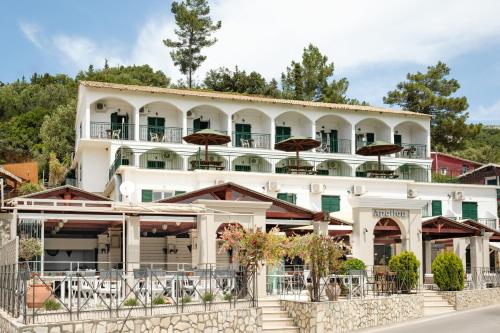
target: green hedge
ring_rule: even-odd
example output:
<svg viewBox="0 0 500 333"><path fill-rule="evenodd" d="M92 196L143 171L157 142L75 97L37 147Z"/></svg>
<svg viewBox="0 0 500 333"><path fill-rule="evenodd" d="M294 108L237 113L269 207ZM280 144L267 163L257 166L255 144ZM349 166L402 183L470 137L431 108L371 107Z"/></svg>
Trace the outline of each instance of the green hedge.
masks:
<svg viewBox="0 0 500 333"><path fill-rule="evenodd" d="M460 258L455 253L448 251L446 251L439 254L434 260L432 264L432 270L434 283L443 291L458 291L463 290L465 279L463 264Z"/></svg>
<svg viewBox="0 0 500 333"><path fill-rule="evenodd" d="M389 262L389 269L394 272L396 272L397 285L397 289L404 292L408 292L412 289L416 287L418 282L419 272L420 263L413 252L408 251L404 251L398 255L392 257Z"/></svg>
<svg viewBox="0 0 500 333"><path fill-rule="evenodd" d="M362 260L355 258L349 258L341 264L340 269L340 273L343 274L347 274L352 270L363 270L367 269L365 264Z"/></svg>

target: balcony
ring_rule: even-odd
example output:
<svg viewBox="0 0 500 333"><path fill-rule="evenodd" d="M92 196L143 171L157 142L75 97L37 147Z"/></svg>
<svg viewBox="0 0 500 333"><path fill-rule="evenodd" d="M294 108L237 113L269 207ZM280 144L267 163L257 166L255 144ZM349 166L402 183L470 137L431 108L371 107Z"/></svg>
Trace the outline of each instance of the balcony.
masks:
<svg viewBox="0 0 500 333"><path fill-rule="evenodd" d="M478 218L477 222L486 226L492 229L498 230L497 225L497 219L495 218Z"/></svg>
<svg viewBox="0 0 500 333"><path fill-rule="evenodd" d="M270 149L270 134L251 133L245 132L233 132L232 142L235 147L251 148L262 149Z"/></svg>
<svg viewBox="0 0 500 333"><path fill-rule="evenodd" d="M145 125L140 125L140 140L143 141L159 142L178 143L182 143L182 128L174 127L153 126Z"/></svg>
<svg viewBox="0 0 500 333"><path fill-rule="evenodd" d="M351 154L351 140L345 139L336 139L325 141L320 138L316 139L322 142L321 146L316 149L316 152L321 153L332 153Z"/></svg>
<svg viewBox="0 0 500 333"><path fill-rule="evenodd" d="M100 122L90 122L90 138L104 139L125 140L134 140L134 124L124 123Z"/></svg>
<svg viewBox="0 0 500 333"><path fill-rule="evenodd" d="M423 159L427 157L427 145L423 144L416 144L402 143L401 146L402 146L402 150L400 152L396 153L396 157L399 158L419 159Z"/></svg>

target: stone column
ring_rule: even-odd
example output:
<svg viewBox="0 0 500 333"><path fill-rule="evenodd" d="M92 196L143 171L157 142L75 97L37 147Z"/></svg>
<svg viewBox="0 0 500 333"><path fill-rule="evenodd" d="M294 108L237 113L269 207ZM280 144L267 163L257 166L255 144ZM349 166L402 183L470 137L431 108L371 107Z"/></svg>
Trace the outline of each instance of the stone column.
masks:
<svg viewBox="0 0 500 333"><path fill-rule="evenodd" d="M199 215L197 218L197 225L198 247L198 264L203 267L205 265L216 265L216 233L215 226L214 215L210 214L206 214L204 215Z"/></svg>
<svg viewBox="0 0 500 333"><path fill-rule="evenodd" d="M482 238L482 250L483 258L482 265L485 269L489 269L490 265L490 260L489 251L490 253L489 246L489 241L491 236L493 236L493 232L485 232L483 237Z"/></svg>
<svg viewBox="0 0 500 333"><path fill-rule="evenodd" d="M466 248L467 244L466 243L466 239L462 238L455 238L454 237L453 242L454 253L461 259L464 269L466 268Z"/></svg>
<svg viewBox="0 0 500 333"><path fill-rule="evenodd" d="M409 212L407 236L407 242L405 250L413 252L421 264L419 270L420 279L420 283L422 283L423 271L423 259L422 252L423 245L422 238L422 234L421 227L422 229L421 216L421 210L413 209Z"/></svg>
<svg viewBox="0 0 500 333"><path fill-rule="evenodd" d="M429 240L425 241L424 242L424 249L425 267L424 274L431 274L432 272L432 242Z"/></svg>

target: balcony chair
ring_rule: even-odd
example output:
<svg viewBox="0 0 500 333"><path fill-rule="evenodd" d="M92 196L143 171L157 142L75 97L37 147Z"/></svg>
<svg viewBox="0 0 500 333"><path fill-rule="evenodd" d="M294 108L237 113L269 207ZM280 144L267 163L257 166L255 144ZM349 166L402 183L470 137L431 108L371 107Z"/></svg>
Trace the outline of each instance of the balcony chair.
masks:
<svg viewBox="0 0 500 333"><path fill-rule="evenodd" d="M119 129L115 130L114 131L113 129L111 138L114 139L120 139L121 137L121 130Z"/></svg>
<svg viewBox="0 0 500 333"><path fill-rule="evenodd" d="M246 148L251 148L250 140L246 139L240 139L241 147Z"/></svg>
<svg viewBox="0 0 500 333"><path fill-rule="evenodd" d="M160 142L160 137L158 133L149 132L150 136L150 141L155 142Z"/></svg>

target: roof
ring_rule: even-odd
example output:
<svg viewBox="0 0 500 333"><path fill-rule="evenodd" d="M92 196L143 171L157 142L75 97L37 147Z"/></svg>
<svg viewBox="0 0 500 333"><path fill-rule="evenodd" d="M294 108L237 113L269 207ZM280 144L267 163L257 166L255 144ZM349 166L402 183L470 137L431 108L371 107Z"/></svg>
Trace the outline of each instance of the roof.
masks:
<svg viewBox="0 0 500 333"><path fill-rule="evenodd" d="M478 165L483 165L483 163L478 162L467 159L453 155L441 152L431 152L431 156L432 158L432 154L445 156L448 157L459 160L467 162Z"/></svg>
<svg viewBox="0 0 500 333"><path fill-rule="evenodd" d="M467 172L457 177L460 178L465 177L472 174L479 172L490 167L495 168L500 168L500 165L492 163L487 163L489 164L482 165L482 166L475 169Z"/></svg>
<svg viewBox="0 0 500 333"><path fill-rule="evenodd" d="M25 182L24 181L21 177L19 177L7 170L0 166L0 177L4 176L2 177L8 178L20 184L21 183Z"/></svg>
<svg viewBox="0 0 500 333"><path fill-rule="evenodd" d="M436 216L422 219L422 232L424 235L424 237L429 237L433 239L442 239L460 237L464 237L477 236L480 234L480 230L477 226L464 223L456 221L452 219L442 216Z"/></svg>
<svg viewBox="0 0 500 333"><path fill-rule="evenodd" d="M184 96L207 98L215 98L219 99L246 102L268 103L272 104L291 105L335 110L354 111L361 111L397 114L423 118L431 118L431 116L426 114L394 109L370 106L331 103L307 101L282 99L252 95L236 94L238 93L217 92L205 90L190 90L155 87L148 86L130 85L91 81L80 81L80 85L91 88L104 89L111 89L123 91L137 92L158 94Z"/></svg>
<svg viewBox="0 0 500 333"><path fill-rule="evenodd" d="M111 201L111 199L101 195L86 191L70 185L61 186L33 193L27 195L21 196L21 198L44 199L58 199L62 198L66 194L70 194L72 199L79 199L101 201Z"/></svg>

